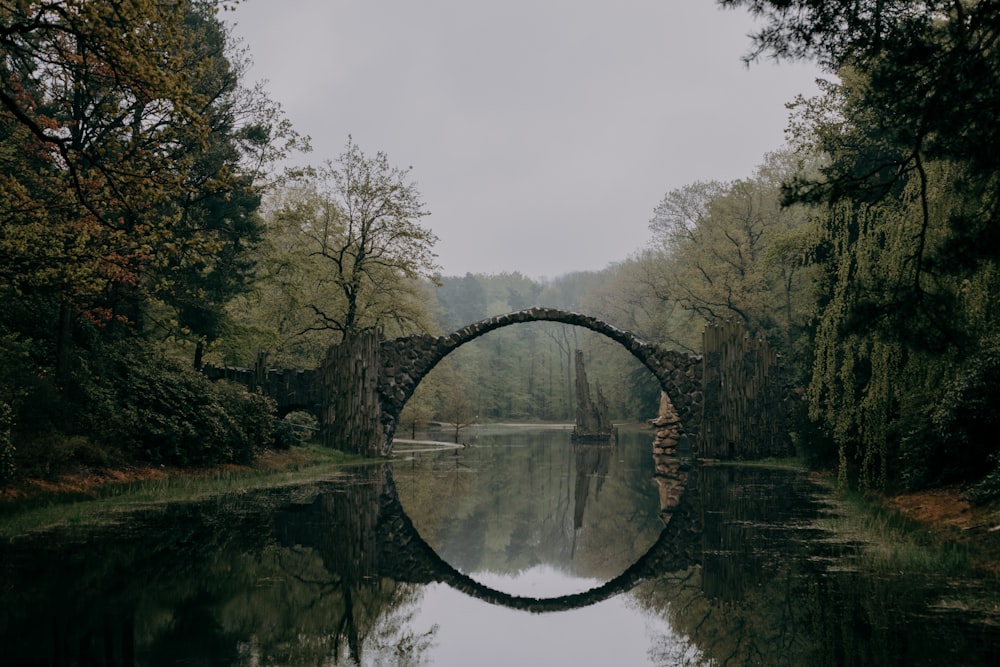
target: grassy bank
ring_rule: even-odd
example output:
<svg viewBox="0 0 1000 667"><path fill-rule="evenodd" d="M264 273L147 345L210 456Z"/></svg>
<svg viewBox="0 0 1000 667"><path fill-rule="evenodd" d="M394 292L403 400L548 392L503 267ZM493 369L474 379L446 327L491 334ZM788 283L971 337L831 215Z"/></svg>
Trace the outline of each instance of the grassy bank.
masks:
<svg viewBox="0 0 1000 667"><path fill-rule="evenodd" d="M820 482L831 486L832 511L818 521L818 526L835 534L835 540L856 545L858 549L853 564L860 569L878 574L906 574L985 578L1000 582L1000 505L972 506L965 500L959 488L936 489L893 495L875 495L853 490L835 490L831 480L821 478Z"/></svg>
<svg viewBox="0 0 1000 667"><path fill-rule="evenodd" d="M875 574L907 574L988 579L1000 583L1000 502L974 506L966 499L960 487L948 487L893 494L872 494L853 489L837 489L833 473L809 473L808 462L803 458L774 458L755 461L710 461L707 465L775 468L796 470L809 474L815 482L826 488L831 510L817 521L817 527L829 532L833 541L857 547L857 553L846 567L854 567Z"/></svg>
<svg viewBox="0 0 1000 667"><path fill-rule="evenodd" d="M204 469L188 469L161 467L136 467L68 472L53 479L30 479L0 493L0 537L9 538L25 533L65 525L106 522L125 512L161 503L190 501L226 493L242 493L249 489L274 487L303 483L336 475L339 467L364 464L372 461L313 445L276 452L265 452L253 463L245 466L222 465Z"/></svg>

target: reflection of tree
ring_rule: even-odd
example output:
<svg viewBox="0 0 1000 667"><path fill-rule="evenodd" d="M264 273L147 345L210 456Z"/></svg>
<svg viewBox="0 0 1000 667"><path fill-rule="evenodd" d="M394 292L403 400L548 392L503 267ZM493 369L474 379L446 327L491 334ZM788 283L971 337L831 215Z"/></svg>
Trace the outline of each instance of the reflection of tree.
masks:
<svg viewBox="0 0 1000 667"><path fill-rule="evenodd" d="M276 515L275 524L280 544L290 548L306 548L316 553L322 562L324 571L318 578L297 580L318 587L320 598L334 597L343 600L336 615L327 618L326 634L332 642L332 653L360 663L363 648L367 645L378 651L386 651L386 638L393 637L394 652L405 646L414 652L427 650L434 628L423 636L407 631L405 621L413 615L399 610L405 606L415 607L417 599L416 590L379 576L377 526L386 476L382 467L363 467L353 475L349 486L319 494L308 503L296 505ZM395 610L395 614L387 615L386 610Z"/></svg>
<svg viewBox="0 0 1000 667"><path fill-rule="evenodd" d="M182 664L192 655L200 655L204 663L225 665L234 663L238 655L237 637L225 631L213 612L218 601L205 590L193 597L183 600L172 610L170 622L164 629L163 633L155 637L143 653L143 662L152 666Z"/></svg>
<svg viewBox="0 0 1000 667"><path fill-rule="evenodd" d="M324 559L316 549L296 546L286 548L272 548L259 555L248 555L231 566L235 570L245 569L250 575L249 583L217 610L221 624L230 634L244 638L242 651L253 655L257 665L273 665L358 664L362 658L367 662L399 643L416 651L426 651L435 628L420 634L406 626L419 604L420 596L418 587L378 577L351 586L343 577L328 572ZM419 653L412 652L407 659L419 659ZM388 662L406 662L401 659Z"/></svg>
<svg viewBox="0 0 1000 667"><path fill-rule="evenodd" d="M441 409L443 419L451 424L453 431L453 441L458 444L460 430L476 422L476 408L466 391L460 387L455 387L450 393L444 405Z"/></svg>
<svg viewBox="0 0 1000 667"><path fill-rule="evenodd" d="M919 643L928 626L916 630L900 616L901 610L918 608L926 602L927 591L915 592L898 582L863 580L854 572L817 572L829 553L807 523L816 511L816 502L809 484L792 471L726 467L702 467L695 478L698 486L686 489L686 494L698 494L703 522L701 566L663 574L638 586L633 593L643 607L664 617L700 651L699 660L716 664L809 665L897 665L905 646ZM666 637L660 645L666 653L691 650L691 645ZM940 649L928 648L927 656L940 656ZM886 594L900 596L887 605Z"/></svg>
<svg viewBox="0 0 1000 667"><path fill-rule="evenodd" d="M87 533L86 543L52 534L37 543L0 544L0 642L4 647L3 665L54 664L239 664L304 666L354 663L361 654L379 664L417 663L429 649L437 628L415 628L411 622L420 602L420 587L379 577L369 557L376 542L362 533L378 514L381 471L371 468L356 485L349 479L308 489L279 490L173 506L159 512L131 517L127 525ZM285 507L271 521L274 507Z"/></svg>
<svg viewBox="0 0 1000 667"><path fill-rule="evenodd" d="M575 466L574 507L573 528L577 531L583 527L583 520L584 512L591 486L591 479L595 480L595 493L598 497L609 470L612 457L616 449L608 445L584 444L579 444L573 446Z"/></svg>

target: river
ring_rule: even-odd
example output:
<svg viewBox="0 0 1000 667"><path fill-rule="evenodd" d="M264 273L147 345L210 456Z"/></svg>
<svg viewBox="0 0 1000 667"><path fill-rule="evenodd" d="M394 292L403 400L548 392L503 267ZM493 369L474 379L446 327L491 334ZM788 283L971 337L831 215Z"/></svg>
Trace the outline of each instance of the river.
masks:
<svg viewBox="0 0 1000 667"><path fill-rule="evenodd" d="M77 525L19 537L0 543L0 665L574 665L1000 665L997 592L974 578L881 568L863 534L846 537L834 528L842 511L829 489L798 471L766 467L677 463L687 482L680 499L665 505L655 483L649 431L623 430L617 446L571 444L566 429L482 428L462 434L467 444L443 449L401 444L393 461L334 472L328 478L304 484L221 495L196 502L151 505L89 525Z"/></svg>

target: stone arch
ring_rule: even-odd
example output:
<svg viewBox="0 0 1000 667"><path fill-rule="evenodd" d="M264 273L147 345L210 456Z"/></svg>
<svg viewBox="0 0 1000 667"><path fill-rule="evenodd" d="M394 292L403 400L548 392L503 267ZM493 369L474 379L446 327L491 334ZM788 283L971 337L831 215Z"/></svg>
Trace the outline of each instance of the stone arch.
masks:
<svg viewBox="0 0 1000 667"><path fill-rule="evenodd" d="M701 387L702 357L664 349L641 339L634 334L587 315L557 309L536 307L493 317L469 325L447 336L416 335L384 341L380 346L381 369L377 389L381 406L384 440L383 455L390 454L396 425L403 408L420 382L443 358L463 345L492 331L508 326L539 321L549 321L583 327L603 335L620 344L650 370L676 408L686 433L696 434L700 425L702 396Z"/></svg>

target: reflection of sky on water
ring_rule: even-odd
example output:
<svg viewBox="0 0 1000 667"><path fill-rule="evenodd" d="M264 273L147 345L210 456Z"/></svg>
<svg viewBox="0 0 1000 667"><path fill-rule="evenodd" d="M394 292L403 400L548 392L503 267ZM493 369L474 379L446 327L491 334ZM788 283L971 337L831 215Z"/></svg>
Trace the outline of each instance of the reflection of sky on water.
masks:
<svg viewBox="0 0 1000 667"><path fill-rule="evenodd" d="M578 577L548 564L543 564L528 568L514 575L491 572L478 572L468 575L473 579L491 588L514 595L541 598L558 597L586 591L606 583L600 579Z"/></svg>
<svg viewBox="0 0 1000 667"><path fill-rule="evenodd" d="M573 665L579 667L594 665L702 665L699 652L683 637L679 637L663 618L645 614L626 594L574 611L537 614L487 604L442 584L425 586L410 629L418 633L427 632L435 623L439 626L427 656L429 664L445 666L458 665ZM513 594L537 597L552 597L589 589L602 583L598 580L575 577L548 566L536 566L514 576L492 573L473 573L472 577L485 585Z"/></svg>

